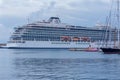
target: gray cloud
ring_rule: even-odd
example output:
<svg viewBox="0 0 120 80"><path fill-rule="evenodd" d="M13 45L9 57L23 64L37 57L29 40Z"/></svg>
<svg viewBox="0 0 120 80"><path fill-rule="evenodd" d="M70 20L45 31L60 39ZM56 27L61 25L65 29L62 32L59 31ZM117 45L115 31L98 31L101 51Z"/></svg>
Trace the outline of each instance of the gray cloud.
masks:
<svg viewBox="0 0 120 80"><path fill-rule="evenodd" d="M86 26L88 25L90 26L96 23L97 20L101 20L104 19L107 14L108 14L110 6L110 1L108 0L63 0L31 0L4 0L3 5L0 5L0 17L4 17L5 16L7 17L12 16L13 18L16 17L25 19L29 18L31 22L34 21L44 19L46 19L51 16L56 16L60 17L67 23L72 24L81 25L81 24Z"/></svg>
<svg viewBox="0 0 120 80"><path fill-rule="evenodd" d="M97 4L103 4L101 3L108 4L109 0L3 0L5 1L1 0L0 1L1 2L0 9L0 16L6 15L13 16L24 17L30 15L30 14L38 11L43 11L44 13L46 9L46 12L51 11L51 13L56 11L56 15L57 13L61 13L61 9L69 11L69 10L73 11L72 10L76 11L74 10L78 11L89 10L88 7L91 9L93 9L99 5ZM98 5L95 5L96 4Z"/></svg>

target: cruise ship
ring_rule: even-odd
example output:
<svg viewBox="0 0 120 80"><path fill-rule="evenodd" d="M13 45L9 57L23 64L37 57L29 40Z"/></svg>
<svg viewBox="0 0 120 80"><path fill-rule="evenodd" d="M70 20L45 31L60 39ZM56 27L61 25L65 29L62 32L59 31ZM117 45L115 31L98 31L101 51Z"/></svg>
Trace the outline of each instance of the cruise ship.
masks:
<svg viewBox="0 0 120 80"><path fill-rule="evenodd" d="M95 47L95 42L103 41L102 40L103 35L105 32L104 26L103 28L84 27L80 26L76 26L70 25L63 23L61 23L61 21L59 17L51 17L47 20L49 21L45 21L45 20L32 23L27 24L19 27L13 28L15 29L13 33L10 38L10 39L5 47L8 48L25 49L29 48L30 49L42 49L40 48L49 49L57 49L74 48L81 48L81 49L89 47L90 45L94 45Z"/></svg>

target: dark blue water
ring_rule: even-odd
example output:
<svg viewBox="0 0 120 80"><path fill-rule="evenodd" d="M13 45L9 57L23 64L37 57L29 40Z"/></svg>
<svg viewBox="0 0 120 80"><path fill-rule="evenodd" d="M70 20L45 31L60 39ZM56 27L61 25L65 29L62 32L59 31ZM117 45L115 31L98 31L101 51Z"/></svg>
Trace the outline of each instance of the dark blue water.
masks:
<svg viewBox="0 0 120 80"><path fill-rule="evenodd" d="M0 80L120 80L120 55L108 55L96 52L95 53L83 52L77 51L77 52L65 50L14 50L0 49Z"/></svg>

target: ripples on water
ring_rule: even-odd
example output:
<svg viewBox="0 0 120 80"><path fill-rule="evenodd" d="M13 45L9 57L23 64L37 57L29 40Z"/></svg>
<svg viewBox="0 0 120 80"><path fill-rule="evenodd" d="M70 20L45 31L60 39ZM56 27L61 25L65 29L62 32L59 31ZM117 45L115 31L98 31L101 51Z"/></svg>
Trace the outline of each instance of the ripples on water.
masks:
<svg viewBox="0 0 120 80"><path fill-rule="evenodd" d="M0 59L0 71L1 69L0 76L0 80L120 80L120 76L119 78L120 72L120 55L106 55L101 53L97 53L79 52L78 50L78 52L63 50L0 50L0 55L1 53Z"/></svg>

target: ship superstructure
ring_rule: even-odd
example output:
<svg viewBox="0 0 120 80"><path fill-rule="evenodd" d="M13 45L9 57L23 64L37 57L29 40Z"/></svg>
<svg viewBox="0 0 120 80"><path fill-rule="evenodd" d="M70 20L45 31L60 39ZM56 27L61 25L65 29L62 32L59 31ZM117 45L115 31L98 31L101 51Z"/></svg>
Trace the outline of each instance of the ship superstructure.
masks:
<svg viewBox="0 0 120 80"><path fill-rule="evenodd" d="M29 24L19 27L15 28L15 30L7 44L6 48L84 48L89 47L89 46L91 43L92 42L102 41L103 34L105 33L105 30L103 29L94 28L78 26L68 25L64 23L61 23L60 19L57 17L49 17L51 18L47 21L37 22Z"/></svg>

